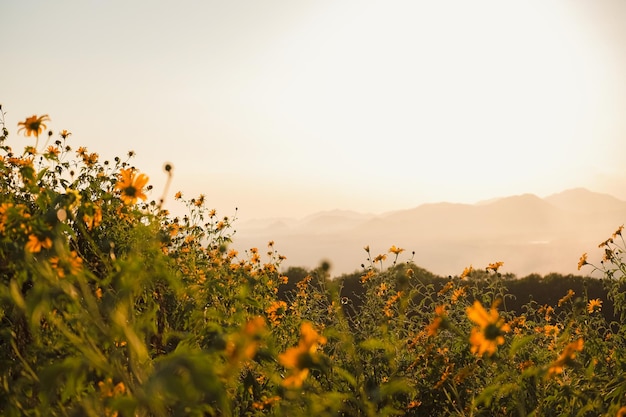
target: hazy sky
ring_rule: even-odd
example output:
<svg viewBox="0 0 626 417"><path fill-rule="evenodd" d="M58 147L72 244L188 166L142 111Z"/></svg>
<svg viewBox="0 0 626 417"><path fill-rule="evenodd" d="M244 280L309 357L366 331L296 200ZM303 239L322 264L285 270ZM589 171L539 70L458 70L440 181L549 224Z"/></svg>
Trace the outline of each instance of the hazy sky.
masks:
<svg viewBox="0 0 626 417"><path fill-rule="evenodd" d="M369 1L365 0L166 1L150 0L55 1L3 0L0 4L0 98L15 145L17 122L33 114L50 114L52 130L72 130L71 142L109 158L136 150L135 164L149 175L158 192L163 183L162 166L167 160L176 166L172 194L180 189L188 197L206 193L208 205L227 216L238 206L240 218L290 215L299 217L321 210L337 208L368 212L402 209L436 201L473 202L498 196L532 192L541 196L580 186L626 198L626 0L492 0Z"/></svg>

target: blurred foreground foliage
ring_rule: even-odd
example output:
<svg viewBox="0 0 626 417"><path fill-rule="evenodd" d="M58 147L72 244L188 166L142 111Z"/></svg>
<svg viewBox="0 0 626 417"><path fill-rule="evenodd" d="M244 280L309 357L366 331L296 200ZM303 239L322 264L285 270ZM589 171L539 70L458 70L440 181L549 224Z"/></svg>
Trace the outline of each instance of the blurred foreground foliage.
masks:
<svg viewBox="0 0 626 417"><path fill-rule="evenodd" d="M179 192L173 197L186 206L187 215L175 218L162 208L167 193L157 201L149 201L148 178L130 163L132 156L102 162L97 154L72 145L71 132L46 132L48 116L31 116L18 125L32 143L13 151L2 114L0 146L0 414L8 416L310 416L450 416L605 416L626 415L626 364L623 242L621 226L601 247L606 257L600 266L591 266L600 278L558 281L534 276L518 281L500 274L501 261L477 271L470 267L457 276L440 279L402 258L403 249L393 246L387 254L369 255L370 264L358 275L329 280L327 264L312 271L295 269L280 273L282 259L271 241L265 249L251 248L241 254L232 248L231 217L221 217L206 207L205 196L186 200ZM549 299L538 287L553 284ZM522 299L521 294L537 294L534 299ZM165 175L172 176L173 168L167 164ZM392 264L382 268L388 256Z"/></svg>

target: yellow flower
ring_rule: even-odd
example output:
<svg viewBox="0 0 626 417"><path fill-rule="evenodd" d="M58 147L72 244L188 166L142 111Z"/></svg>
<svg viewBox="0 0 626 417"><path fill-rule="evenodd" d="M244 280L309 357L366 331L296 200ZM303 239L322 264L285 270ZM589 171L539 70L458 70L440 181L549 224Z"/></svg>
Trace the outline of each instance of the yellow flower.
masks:
<svg viewBox="0 0 626 417"><path fill-rule="evenodd" d="M78 256L77 251L71 251L70 255L65 257L60 258L56 256L50 258L49 260L50 264L57 274L58 278L65 278L67 274L74 275L78 273L82 268L83 259Z"/></svg>
<svg viewBox="0 0 626 417"><path fill-rule="evenodd" d="M275 396L268 398L266 396L262 396L260 400L261 401L255 401L252 405L252 407L258 410L263 410L267 408L272 408L273 404L279 402L282 398L278 396Z"/></svg>
<svg viewBox="0 0 626 417"><path fill-rule="evenodd" d="M597 298L595 299L589 300L588 304L587 305L587 310L590 314L601 309L602 304L602 300L601 300Z"/></svg>
<svg viewBox="0 0 626 417"><path fill-rule="evenodd" d="M19 134L23 130L26 137L30 137L29 136L33 135L37 138L47 126L44 122L49 121L49 117L47 114L39 117L35 115L29 117L24 121L18 123L18 126L21 126L18 131Z"/></svg>
<svg viewBox="0 0 626 417"><path fill-rule="evenodd" d="M231 335L226 346L226 354L231 366L237 366L243 361L250 360L254 358L261 344L262 336L266 329L265 321L262 317L258 316L247 321L240 331Z"/></svg>
<svg viewBox="0 0 626 417"><path fill-rule="evenodd" d="M467 314L469 319L478 325L473 328L470 336L471 352L481 356L486 353L490 355L494 354L498 346L504 343L503 333L510 331L510 326L505 323L504 319L500 317L496 309L492 306L490 311L486 311L479 301L475 301L473 305L467 308Z"/></svg>
<svg viewBox="0 0 626 417"><path fill-rule="evenodd" d="M548 374L549 376L562 373L566 365L570 365L575 358L578 352L582 351L583 347L583 340L582 338L568 344L563 351L557 360L553 362L550 366L548 370Z"/></svg>
<svg viewBox="0 0 626 417"><path fill-rule="evenodd" d="M117 385L113 386L112 380L113 379L109 378L104 381L101 381L97 384L100 390L100 394L101 398L112 397L122 394L126 393L126 388L123 382L119 382Z"/></svg>
<svg viewBox="0 0 626 417"><path fill-rule="evenodd" d="M47 148L46 152L47 156L52 157L58 157L59 153L60 155L60 150L55 146L51 145Z"/></svg>
<svg viewBox="0 0 626 417"><path fill-rule="evenodd" d="M387 255L383 254L378 254L373 260L374 263L381 262L381 263L387 259Z"/></svg>
<svg viewBox="0 0 626 417"><path fill-rule="evenodd" d="M465 268L460 276L460 279L466 279L473 271L474 270L472 265L469 265L471 266Z"/></svg>
<svg viewBox="0 0 626 417"><path fill-rule="evenodd" d="M393 317L394 313L392 309L393 305L398 301L403 294L403 292L402 291L398 291L395 295L391 296L387 301L383 309L383 312L385 316L390 318Z"/></svg>
<svg viewBox="0 0 626 417"><path fill-rule="evenodd" d="M436 316L430 324L426 328L426 332L428 336L435 336L439 329L445 326L447 317L446 306L444 305L440 305L435 307L435 312Z"/></svg>
<svg viewBox="0 0 626 417"><path fill-rule="evenodd" d="M454 286L453 282L449 280L437 294L440 296L444 295L451 290Z"/></svg>
<svg viewBox="0 0 626 417"><path fill-rule="evenodd" d="M588 263L587 260L587 253L583 253L583 254L580 258L578 264L578 270L579 270L585 265Z"/></svg>
<svg viewBox="0 0 626 417"><path fill-rule="evenodd" d="M393 245L392 246L389 250L389 252L394 254L397 255L398 255L404 251L406 249L395 247L397 246Z"/></svg>
<svg viewBox="0 0 626 417"><path fill-rule="evenodd" d="M89 231L94 227L98 227L102 221L102 211L100 207L94 205L93 207L89 207L93 213L83 213L83 220Z"/></svg>
<svg viewBox="0 0 626 417"><path fill-rule="evenodd" d="M542 332L547 336L556 338L558 335L560 331L559 327L556 325L551 325L547 324L542 329L541 327L537 329L537 330Z"/></svg>
<svg viewBox="0 0 626 417"><path fill-rule="evenodd" d="M199 207L203 205L205 200L205 195L201 193L197 200L194 200L194 204Z"/></svg>
<svg viewBox="0 0 626 417"><path fill-rule="evenodd" d="M90 154L86 154L82 155L83 163L88 166L90 167L94 165L98 160L99 155L96 153L92 153Z"/></svg>
<svg viewBox="0 0 626 417"><path fill-rule="evenodd" d="M177 200L182 198L182 193L183 192L179 191L175 194L175 199L177 199Z"/></svg>
<svg viewBox="0 0 626 417"><path fill-rule="evenodd" d="M67 130L63 130L58 134L64 139L65 139L72 134L70 133L72 132L68 132Z"/></svg>
<svg viewBox="0 0 626 417"><path fill-rule="evenodd" d="M269 317L270 322L274 325L278 325L287 312L287 306L286 302L282 301L276 301L269 306L266 310L266 312Z"/></svg>
<svg viewBox="0 0 626 417"><path fill-rule="evenodd" d="M279 363L285 367L291 369L290 375L282 381L282 385L288 388L299 388L308 375L310 364L315 363L315 354L319 346L326 343L326 338L318 334L310 322L303 322L300 331L301 334L298 346L289 348L283 353L279 354Z"/></svg>
<svg viewBox="0 0 626 417"><path fill-rule="evenodd" d="M137 175L133 169L122 169L120 173L120 177L115 187L115 189L120 191L122 201L127 205L131 205L136 203L138 199L146 200L147 196L143 193L143 188L148 181L148 177L144 174Z"/></svg>
<svg viewBox="0 0 626 417"><path fill-rule="evenodd" d="M465 295L466 291L465 288L458 288L454 290L450 300L453 304L457 302L459 299L460 298Z"/></svg>
<svg viewBox="0 0 626 417"><path fill-rule="evenodd" d="M362 275L360 279L361 283L365 283L366 282L375 275L375 272L373 270L369 270L368 272L363 275Z"/></svg>
<svg viewBox="0 0 626 417"><path fill-rule="evenodd" d="M497 272L500 267L505 263L501 261L498 262L492 263L491 263L485 268L488 270L492 270L495 272Z"/></svg>
<svg viewBox="0 0 626 417"><path fill-rule="evenodd" d="M31 234L28 239L28 241L25 246L25 250L29 252L34 253L40 252L42 248L48 249L52 247L52 242L50 238L46 237L42 239L35 235Z"/></svg>
<svg viewBox="0 0 626 417"><path fill-rule="evenodd" d="M575 294L575 292L571 289L569 289L567 294L562 298L558 301L558 306L560 307L565 303L571 299Z"/></svg>

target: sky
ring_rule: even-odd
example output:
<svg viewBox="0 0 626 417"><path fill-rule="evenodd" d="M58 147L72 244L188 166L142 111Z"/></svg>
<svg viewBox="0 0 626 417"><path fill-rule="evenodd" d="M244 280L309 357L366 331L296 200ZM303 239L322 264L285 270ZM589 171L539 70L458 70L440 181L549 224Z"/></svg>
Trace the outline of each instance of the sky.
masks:
<svg viewBox="0 0 626 417"><path fill-rule="evenodd" d="M143 0L3 0L0 4L0 99L13 143L29 141L17 135L17 123L32 115L49 114L51 129L72 131L71 143L110 159L135 150L134 165L150 176L156 200L164 186L163 163L173 163L175 173L169 195L177 191L190 198L205 193L207 205L228 216L238 207L238 218L301 217L323 210L342 209L376 214L441 201L472 203L495 197L527 193L545 196L570 188L584 187L626 199L626 15L626 2L619 0L445 0L437 1L351 0L181 1Z"/></svg>

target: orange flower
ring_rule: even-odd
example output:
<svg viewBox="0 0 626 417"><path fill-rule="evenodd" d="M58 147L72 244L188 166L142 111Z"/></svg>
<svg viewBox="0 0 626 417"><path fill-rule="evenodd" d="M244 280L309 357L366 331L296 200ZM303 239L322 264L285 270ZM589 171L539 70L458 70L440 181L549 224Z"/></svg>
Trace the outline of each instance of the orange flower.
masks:
<svg viewBox="0 0 626 417"><path fill-rule="evenodd" d="M262 336L266 329L265 321L262 317L258 316L247 321L240 331L231 335L226 346L226 354L229 360L230 366L238 366L241 362L253 359L261 343Z"/></svg>
<svg viewBox="0 0 626 417"><path fill-rule="evenodd" d="M102 221L102 211L100 207L95 205L92 207L90 207L92 213L83 213L83 220L89 231L94 227L98 227Z"/></svg>
<svg viewBox="0 0 626 417"><path fill-rule="evenodd" d="M394 254L397 255L398 255L404 251L406 249L395 247L397 246L393 245L392 246L389 250L389 252Z"/></svg>
<svg viewBox="0 0 626 417"><path fill-rule="evenodd" d="M66 131L68 130L64 130L59 133L59 135L64 139L65 139L72 134L70 133L72 132Z"/></svg>
<svg viewBox="0 0 626 417"><path fill-rule="evenodd" d="M452 304L456 303L461 297L465 295L466 291L465 288L458 288L454 290L450 300Z"/></svg>
<svg viewBox="0 0 626 417"><path fill-rule="evenodd" d="M52 242L50 238L46 237L42 239L35 235L31 234L28 239L28 241L25 246L25 250L32 253L36 253L40 252L42 248L48 249L52 247Z"/></svg>
<svg viewBox="0 0 626 417"><path fill-rule="evenodd" d="M590 314L601 309L602 304L602 300L601 300L597 298L595 299L589 300L588 304L587 305L587 310Z"/></svg>
<svg viewBox="0 0 626 417"><path fill-rule="evenodd" d="M472 265L469 265L471 266L465 268L460 276L460 279L466 279L474 270Z"/></svg>
<svg viewBox="0 0 626 417"><path fill-rule="evenodd" d="M144 174L136 175L136 172L132 169L122 169L120 173L120 177L115 187L115 189L120 191L122 201L127 205L131 205L136 203L138 199L146 200L147 196L143 193L143 188L148 181L148 177Z"/></svg>
<svg viewBox="0 0 626 417"><path fill-rule="evenodd" d="M430 324L426 328L426 332L428 336L432 336L436 335L439 329L445 327L447 318L446 307L445 305L440 305L435 307L435 312L436 316Z"/></svg>
<svg viewBox="0 0 626 417"><path fill-rule="evenodd" d="M550 366L548 370L548 374L549 376L562 373L566 365L570 365L577 355L577 351L578 352L582 351L583 347L583 340L582 338L568 344L563 351L557 360L553 362Z"/></svg>
<svg viewBox="0 0 626 417"><path fill-rule="evenodd" d="M498 262L492 263L491 263L485 268L488 270L492 270L495 272L497 272L500 267L505 263L501 261Z"/></svg>
<svg viewBox="0 0 626 417"><path fill-rule="evenodd" d="M288 388L297 388L301 387L304 380L308 376L309 372L308 368L311 363L315 363L315 354L319 346L326 343L326 338L318 334L310 322L303 322L300 330L301 334L298 346L289 348L277 358L284 367L292 369L290 375L282 381L282 385Z"/></svg>
<svg viewBox="0 0 626 417"><path fill-rule="evenodd" d="M588 263L587 260L587 253L583 253L583 254L580 258L578 264L578 270L579 270L585 265Z"/></svg>
<svg viewBox="0 0 626 417"><path fill-rule="evenodd" d="M473 305L467 308L467 314L469 319L478 325L473 328L470 336L471 352L481 356L486 353L490 355L494 354L498 346L504 343L503 333L510 331L510 326L505 323L504 319L500 317L496 309L492 306L490 311L486 311L479 301L475 301Z"/></svg>
<svg viewBox="0 0 626 417"><path fill-rule="evenodd" d="M78 256L77 251L71 251L70 255L60 258L56 256L50 258L49 261L52 267L56 271L58 278L64 278L68 275L74 275L78 273L82 268L83 259Z"/></svg>
<svg viewBox="0 0 626 417"><path fill-rule="evenodd" d="M276 301L269 306L266 310L266 312L269 317L270 322L274 325L278 325L287 312L287 306L286 302L282 301Z"/></svg>
<svg viewBox="0 0 626 417"><path fill-rule="evenodd" d="M33 135L37 138L47 126L44 122L49 121L49 117L47 114L39 117L35 115L29 117L24 121L18 123L18 126L22 126L18 129L18 133L24 131L25 136L29 137L29 136Z"/></svg>
<svg viewBox="0 0 626 417"><path fill-rule="evenodd" d="M560 307L565 303L571 299L575 294L575 292L571 289L569 289L567 294L562 298L558 301L558 306Z"/></svg>

